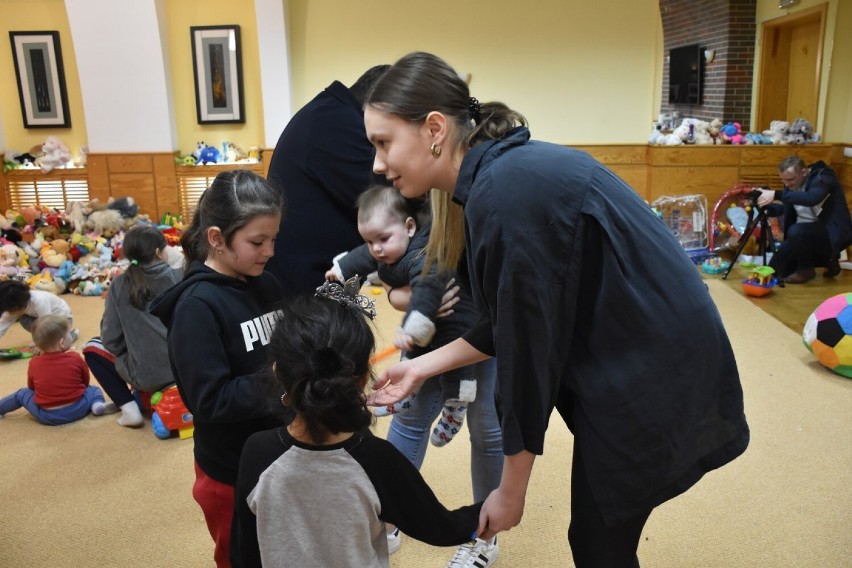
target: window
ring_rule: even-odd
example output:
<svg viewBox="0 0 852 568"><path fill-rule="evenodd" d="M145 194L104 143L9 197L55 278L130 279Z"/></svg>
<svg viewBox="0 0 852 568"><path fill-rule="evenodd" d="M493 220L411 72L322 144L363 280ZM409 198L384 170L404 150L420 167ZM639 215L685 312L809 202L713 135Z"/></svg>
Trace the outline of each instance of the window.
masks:
<svg viewBox="0 0 852 568"><path fill-rule="evenodd" d="M81 201L85 203L89 201L88 177L86 172L73 170L57 171L47 175L38 170L28 171L19 170L6 173L8 207L19 211L22 207L34 205L65 211L68 201Z"/></svg>

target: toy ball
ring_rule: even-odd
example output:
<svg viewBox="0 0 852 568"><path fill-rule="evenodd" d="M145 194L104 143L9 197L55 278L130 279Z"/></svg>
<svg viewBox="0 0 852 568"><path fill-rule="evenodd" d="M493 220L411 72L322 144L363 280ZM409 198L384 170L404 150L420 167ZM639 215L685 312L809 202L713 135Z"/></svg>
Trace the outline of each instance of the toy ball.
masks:
<svg viewBox="0 0 852 568"><path fill-rule="evenodd" d="M852 293L846 293L831 297L823 302L809 317L805 324L803 331L803 340L805 345L815 356L821 364L839 374L848 378L852 378Z"/></svg>

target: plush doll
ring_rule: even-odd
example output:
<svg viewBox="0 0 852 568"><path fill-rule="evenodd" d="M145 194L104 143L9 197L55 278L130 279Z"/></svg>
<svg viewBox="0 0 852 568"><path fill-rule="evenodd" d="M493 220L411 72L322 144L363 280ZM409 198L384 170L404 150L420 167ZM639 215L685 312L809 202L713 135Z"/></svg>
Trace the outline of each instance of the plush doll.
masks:
<svg viewBox="0 0 852 568"><path fill-rule="evenodd" d="M123 228L124 224L120 211L112 209L106 209L102 211L96 211L89 215L85 225L85 229L103 237L109 238Z"/></svg>
<svg viewBox="0 0 852 568"><path fill-rule="evenodd" d="M204 164L217 163L221 161L221 155L220 151L216 148L211 146L205 146L201 151L199 156L195 164Z"/></svg>
<svg viewBox="0 0 852 568"><path fill-rule="evenodd" d="M72 156L67 146L54 136L48 136L42 146L42 150L43 154L36 159L36 165L41 168L43 173L47 173L58 167L65 167L65 165L72 161Z"/></svg>
<svg viewBox="0 0 852 568"><path fill-rule="evenodd" d="M225 161L231 163L245 160L249 157L246 152L232 142L228 142L223 144L225 147Z"/></svg>
<svg viewBox="0 0 852 568"><path fill-rule="evenodd" d="M761 132L771 140L773 144L784 144L786 136L790 126L788 121L775 120L770 122L770 128Z"/></svg>
<svg viewBox="0 0 852 568"><path fill-rule="evenodd" d="M731 144L741 144L745 143L745 139L742 133L740 123L736 122L730 122L721 128L721 136L724 141Z"/></svg>
<svg viewBox="0 0 852 568"><path fill-rule="evenodd" d="M76 294L86 296L99 296L103 294L105 289L102 283L95 280L81 280L73 292Z"/></svg>
<svg viewBox="0 0 852 568"><path fill-rule="evenodd" d="M19 272L18 264L19 264L19 248L13 244L6 244L0 247L0 274L8 276L16 276Z"/></svg>
<svg viewBox="0 0 852 568"><path fill-rule="evenodd" d="M85 145L81 147L79 156L73 162L75 167L81 168L86 167L87 164L88 146Z"/></svg>
<svg viewBox="0 0 852 568"><path fill-rule="evenodd" d="M133 219L138 213L138 206L132 197L124 197L116 199L111 197L108 201L107 208L118 211L124 219Z"/></svg>
<svg viewBox="0 0 852 568"><path fill-rule="evenodd" d="M812 124L807 119L801 118L797 118L790 126L785 137L785 143L790 144L803 144L811 140L813 135L814 130Z"/></svg>
<svg viewBox="0 0 852 568"><path fill-rule="evenodd" d="M47 249L43 249L42 255L42 261L49 267L59 268L62 264L68 260L68 254L70 247L68 241L61 239L56 239L51 241Z"/></svg>

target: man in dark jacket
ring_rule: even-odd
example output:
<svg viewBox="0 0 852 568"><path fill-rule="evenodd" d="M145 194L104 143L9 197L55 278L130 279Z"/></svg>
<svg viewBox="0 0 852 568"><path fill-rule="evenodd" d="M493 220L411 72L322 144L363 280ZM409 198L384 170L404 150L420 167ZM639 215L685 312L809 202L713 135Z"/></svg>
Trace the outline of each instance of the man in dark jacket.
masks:
<svg viewBox="0 0 852 568"><path fill-rule="evenodd" d="M833 170L821 161L806 167L802 159L796 156L788 156L779 165L779 176L785 187L782 191L764 190L758 200L758 207L768 207L767 213L772 216L784 214L784 240L769 263L786 283L797 284L808 282L816 277L815 266L826 266L825 276L833 277L840 273L839 253L852 244L852 222L843 190Z"/></svg>
<svg viewBox="0 0 852 568"><path fill-rule="evenodd" d="M366 136L362 110L364 98L375 81L390 66L380 65L368 70L349 88L336 80L294 115L279 138L271 160L268 176L284 193L286 210L275 245L275 255L266 266L280 281L287 295L313 291L322 283L331 258L342 251L350 250L363 242L357 230L355 200L370 184L379 181L372 173L374 148Z"/></svg>

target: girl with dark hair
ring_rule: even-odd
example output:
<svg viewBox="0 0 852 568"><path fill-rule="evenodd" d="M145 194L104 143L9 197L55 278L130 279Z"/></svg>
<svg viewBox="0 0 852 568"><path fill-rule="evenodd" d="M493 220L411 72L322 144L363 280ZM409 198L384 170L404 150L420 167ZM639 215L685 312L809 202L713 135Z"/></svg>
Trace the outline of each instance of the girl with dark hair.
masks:
<svg viewBox="0 0 852 568"><path fill-rule="evenodd" d="M253 433L282 423L280 412L269 404L269 391L264 370L271 331L278 316L275 306L283 295L278 280L263 269L274 252L273 244L279 228L282 206L282 195L264 179L248 170L220 172L200 198L190 226L182 233L181 242L186 257L187 271L181 282L155 299L150 310L167 326L169 358L180 395L193 416L196 481L192 493L202 510L215 545L214 558L218 567L229 566L230 539L234 492L240 455L245 440Z"/></svg>
<svg viewBox="0 0 852 568"><path fill-rule="evenodd" d="M365 403L364 389L371 376L370 359L376 340L366 318L376 315L371 301L357 293L357 277L342 286L334 281L323 284L314 296L295 296L282 310L269 346L275 383L279 388L281 404L294 416L288 425L252 435L247 441L240 462L233 535L232 561L234 566L258 567L305 566L348 566L362 568L386 568L389 564L385 523L393 523L413 537L436 546L449 546L469 540L478 520L481 503L450 511L443 507L412 464L389 443L371 434L372 415Z"/></svg>
<svg viewBox="0 0 852 568"><path fill-rule="evenodd" d="M498 408L501 412L505 461L500 485L485 501L480 515L479 538L487 539L520 523L534 458L541 453L551 413L555 407L574 434L569 540L577 567L638 566L637 547L644 524L655 507L692 487L704 474L733 460L746 449L749 437L736 361L718 312L702 280L675 238L634 190L589 155L570 148L531 140L522 116L501 103L480 103L469 95L468 86L446 62L428 53L412 53L399 60L377 81L365 104L366 133L376 148L374 171L385 175L406 198L421 196L430 190L464 207L463 227L434 215L429 254L440 266L453 266L465 248L473 292L482 319L462 338L432 352L390 367L378 380L371 404L388 405L414 392L425 378L496 355Z"/></svg>
<svg viewBox="0 0 852 568"><path fill-rule="evenodd" d="M148 313L147 308L151 299L180 281L183 271L173 269L165 262L167 242L163 234L155 227L148 225L136 225L127 231L122 248L122 254L130 263L125 272L114 279L106 296L104 313L100 325L100 336L91 339L83 346L83 354L92 373L107 395L122 412L116 421L124 427L138 427L144 424L143 416L129 385L136 389L141 396L163 389L174 382L168 356L165 327L160 320Z"/></svg>

